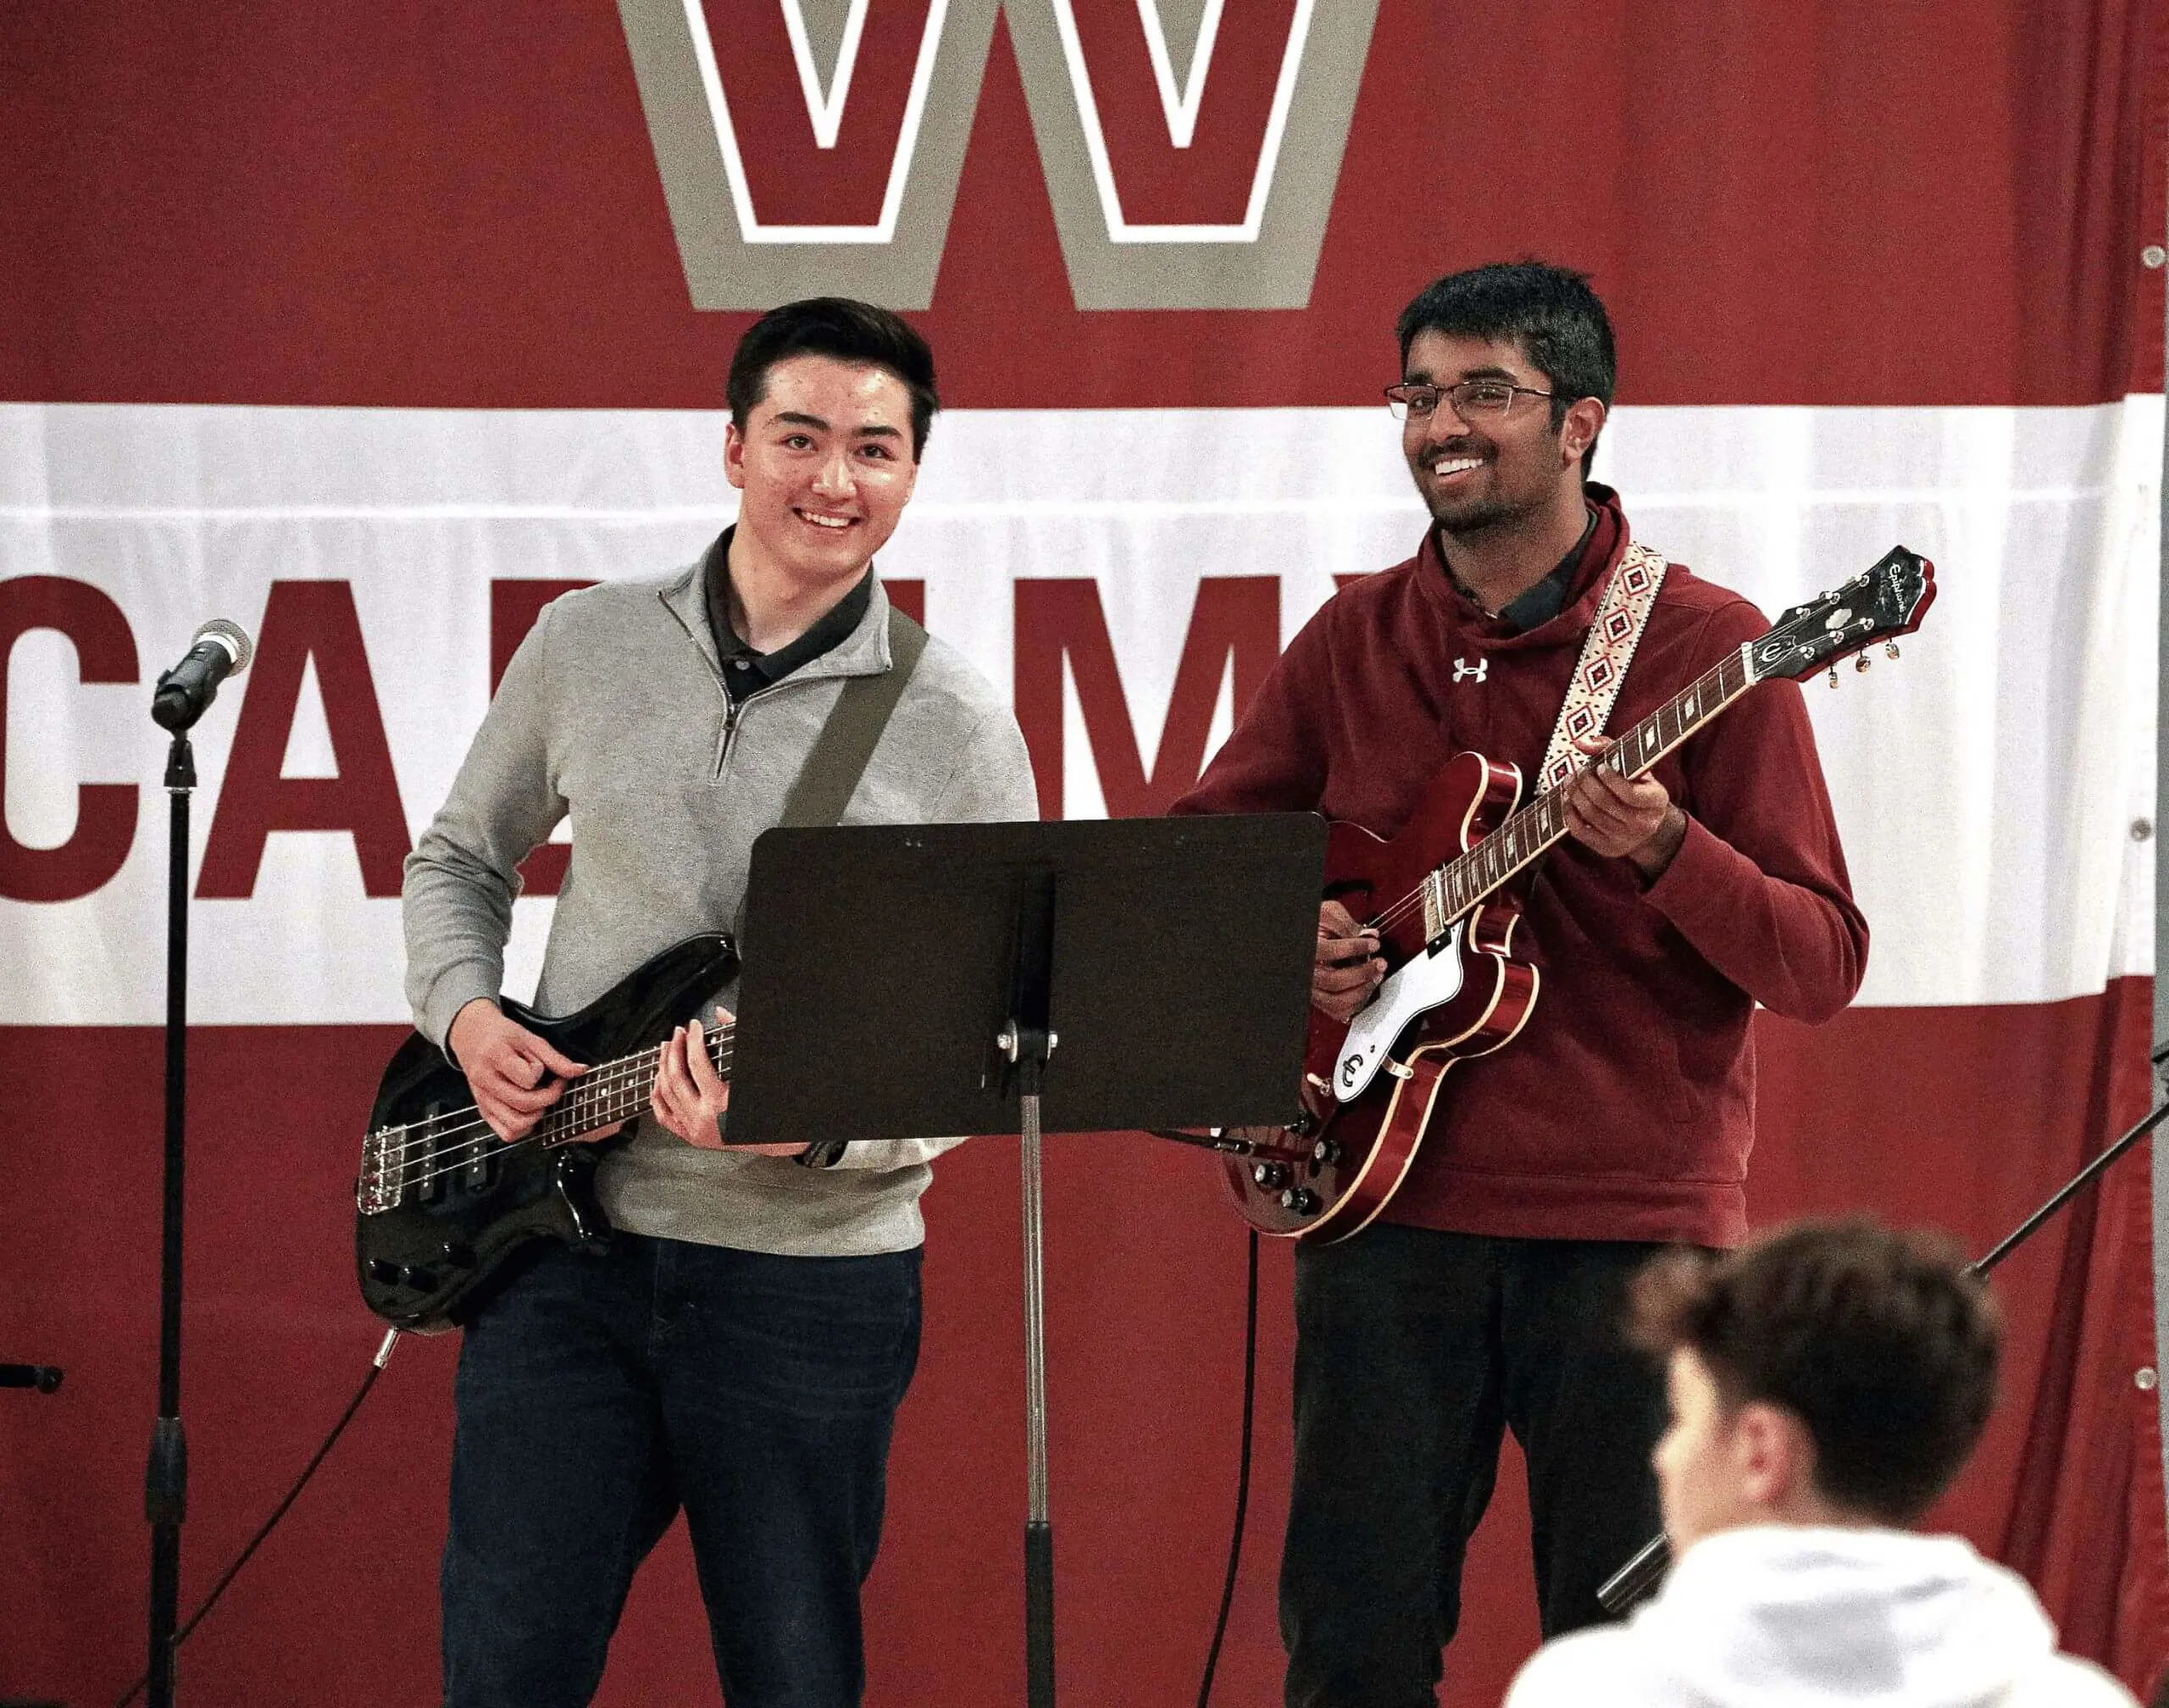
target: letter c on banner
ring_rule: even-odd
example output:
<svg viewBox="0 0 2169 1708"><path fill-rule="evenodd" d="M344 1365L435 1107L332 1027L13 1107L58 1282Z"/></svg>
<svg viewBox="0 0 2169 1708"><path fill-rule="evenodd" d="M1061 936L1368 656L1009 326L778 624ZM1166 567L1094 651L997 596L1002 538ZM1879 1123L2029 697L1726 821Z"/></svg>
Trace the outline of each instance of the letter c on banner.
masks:
<svg viewBox="0 0 2169 1708"><path fill-rule="evenodd" d="M84 582L62 577L32 575L0 580L0 802L4 802L8 665L16 640L29 631L48 628L66 635L77 652L80 681L88 685L133 684L139 680L136 648L125 614L108 594ZM0 809L0 898L33 902L63 902L91 894L113 879L128 857L136 827L139 794L135 785L100 783L79 785L76 825L68 841L53 848L31 847L16 841Z"/></svg>

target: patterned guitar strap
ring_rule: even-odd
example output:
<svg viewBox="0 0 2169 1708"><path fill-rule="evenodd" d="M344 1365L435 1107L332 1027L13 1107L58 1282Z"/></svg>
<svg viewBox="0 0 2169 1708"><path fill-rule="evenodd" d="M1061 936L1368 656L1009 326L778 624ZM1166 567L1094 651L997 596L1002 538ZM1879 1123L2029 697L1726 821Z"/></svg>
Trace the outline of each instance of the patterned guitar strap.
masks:
<svg viewBox="0 0 2169 1708"><path fill-rule="evenodd" d="M1614 707L1667 569L1666 558L1639 543L1630 544L1609 581L1589 631L1548 747L1539 783L1539 792L1554 788L1571 778L1586 760L1574 744L1580 736L1601 735Z"/></svg>

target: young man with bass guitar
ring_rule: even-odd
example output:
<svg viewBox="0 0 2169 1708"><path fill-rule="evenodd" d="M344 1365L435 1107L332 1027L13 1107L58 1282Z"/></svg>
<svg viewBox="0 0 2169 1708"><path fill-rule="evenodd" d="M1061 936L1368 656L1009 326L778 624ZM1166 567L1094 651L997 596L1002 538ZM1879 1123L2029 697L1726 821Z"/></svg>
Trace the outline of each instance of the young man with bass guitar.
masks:
<svg viewBox="0 0 2169 1708"><path fill-rule="evenodd" d="M890 1434L919 1344L920 1196L942 1140L840 1145L818 1132L760 1155L720 1148L727 1090L697 1018L613 1070L596 1110L641 1117L596 1171L598 1205L615 1229L605 1256L529 1239L463 1317L450 1519L441 1580L447 1708L574 1708L591 1700L634 1571L678 1511L685 1512L724 1694L735 1708L852 1708L864 1689L859 1594L879 1539ZM908 502L936 402L932 354L916 331L888 311L837 298L776 308L744 335L731 366L724 472L742 496L738 520L691 566L661 580L607 582L552 602L516 652L446 803L408 862L405 894L409 995L421 1034L447 1046L497 1138L521 1141L586 1068L503 1011L498 1000L519 862L569 816L574 836L535 1006L552 1017L596 1004L680 940L735 929L754 838L813 790L830 799L826 822L917 823L1036 818L1028 752L1003 700L957 652L893 615L872 563ZM397 1146L384 1153L384 1216L424 1188L447 1195L502 1162L485 1137L464 1142L451 1178L408 1169ZM856 765L836 765L835 730L856 718Z"/></svg>
<svg viewBox="0 0 2169 1708"><path fill-rule="evenodd" d="M1495 1017L1504 1045L1438 1079L1413 1161L1382 1213L1353 1238L1306 1239L1296 1250L1295 1467L1280 1588L1290 1708L1396 1708L1431 1702L1458 1619L1463 1549L1491 1494L1503 1428L1512 1427L1528 1458L1539 1616L1547 1637L1599 1621L1595 1588L1660 1527L1650 1455L1666 1420L1660 1373L1620 1340L1626 1278L1660 1245L1730 1246L1745 1234L1744 1176L1754 1124L1753 1007L1817 1022L1842 1010L1859 986L1867 952L1802 699L1789 680L1760 685L1634 780L1588 762L1624 731L1768 627L1745 599L1636 549L1619 496L1585 477L1614 390L1613 337L1602 305L1579 274L1528 262L1450 274L1421 293L1399 321L1402 382L1389 390L1412 474L1434 520L1413 558L1344 589L1300 632L1180 812L1317 811L1384 838L1400 833L1452 755L1471 750L1537 784L1551 739L1555 765L1584 762L1564 800L1566 838L1516 881L1511 960L1528 963ZM1321 906L1313 1000L1338 1021L1356 1016L1394 968L1354 896Z"/></svg>

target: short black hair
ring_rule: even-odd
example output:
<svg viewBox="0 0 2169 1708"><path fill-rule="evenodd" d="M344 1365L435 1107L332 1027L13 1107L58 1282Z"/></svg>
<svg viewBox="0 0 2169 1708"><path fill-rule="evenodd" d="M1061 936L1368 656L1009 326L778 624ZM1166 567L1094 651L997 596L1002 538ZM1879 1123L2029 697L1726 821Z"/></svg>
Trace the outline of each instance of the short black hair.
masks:
<svg viewBox="0 0 2169 1708"><path fill-rule="evenodd" d="M940 408L933 353L924 337L890 310L853 299L830 297L806 299L782 305L765 313L743 334L733 355L727 383L727 398L733 422L743 434L751 413L765 397L768 373L779 362L809 353L885 369L896 376L910 391L913 459L922 454L933 418Z"/></svg>
<svg viewBox="0 0 2169 1708"><path fill-rule="evenodd" d="M1892 1523L1910 1524L1924 1514L1970 1458L1995 1403L2002 1317L1987 1288L1945 1235L1889 1230L1866 1218L1791 1224L1717 1258L1685 1251L1666 1254L1635 1278L1632 1339L1660 1356L1688 1349L1703 1363L1728 1410L1756 1400L1776 1405L1800 1419L1816 1445L1815 1487L1830 1501Z"/></svg>
<svg viewBox="0 0 2169 1708"><path fill-rule="evenodd" d="M1403 309L1395 326L1404 370L1414 340L1425 331L1516 342L1546 379L1555 394L1550 404L1553 430L1557 431L1573 400L1594 396L1610 409L1617 376L1613 334L1606 309L1582 273L1533 260L1490 263L1441 277L1427 287ZM1585 476L1593 457L1595 441L1583 458Z"/></svg>

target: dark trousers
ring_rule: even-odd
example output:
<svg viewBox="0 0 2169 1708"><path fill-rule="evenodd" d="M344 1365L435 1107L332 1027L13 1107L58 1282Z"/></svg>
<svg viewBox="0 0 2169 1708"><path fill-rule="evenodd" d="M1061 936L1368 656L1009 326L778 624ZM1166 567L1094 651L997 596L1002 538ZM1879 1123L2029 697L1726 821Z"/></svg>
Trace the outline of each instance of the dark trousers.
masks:
<svg viewBox="0 0 2169 1708"><path fill-rule="evenodd" d="M1429 1708L1458 1620L1463 1552L1493 1489L1503 1428L1512 1427L1527 1456L1538 1602L1546 1638L1600 1621L1595 1589L1661 1528L1650 1456L1667 1411L1660 1370L1622 1339L1626 1280L1657 1248L1642 1244L1493 1239L1380 1223L1344 1244L1297 1248L1295 1482L1279 1589L1290 1708Z"/></svg>
<svg viewBox="0 0 2169 1708"><path fill-rule="evenodd" d="M450 1522L441 1577L447 1708L575 1708L591 1700L635 1571L681 1507L686 1515L724 1694L732 1708L846 1708L860 1701L864 1681L859 1594L879 1545L892 1422L916 1363L920 1328L919 1251L841 1259L785 1257L619 1234L608 1256L595 1259L552 1244L467 1327L459 1363Z"/></svg>

